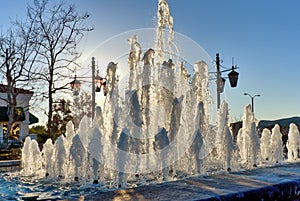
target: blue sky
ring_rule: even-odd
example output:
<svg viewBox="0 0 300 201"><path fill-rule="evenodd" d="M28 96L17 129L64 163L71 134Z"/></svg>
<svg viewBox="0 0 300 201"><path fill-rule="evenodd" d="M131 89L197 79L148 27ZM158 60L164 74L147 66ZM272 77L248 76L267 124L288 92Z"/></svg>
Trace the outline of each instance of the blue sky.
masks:
<svg viewBox="0 0 300 201"><path fill-rule="evenodd" d="M235 64L239 67L240 78L237 88L230 88L227 80L224 94L222 96L229 104L231 119L238 120L242 117L244 106L250 103L251 99L243 94L247 92L253 95L260 93L261 97L255 98L255 114L258 119L274 119L295 116L300 116L300 98L299 87L300 65L298 59L300 55L300 15L299 11L300 1L296 0L285 1L281 0L254 0L250 1L230 0L168 0L171 13L174 18L174 30L192 39L204 48L213 59L218 51L225 67L231 67L233 56ZM130 30L155 27L154 20L157 9L157 0L67 0L66 2L74 4L82 12L86 11L90 13L91 17L87 23L94 26L95 30L87 35L81 45L85 54L89 53L105 40L113 36ZM6 30L9 20L16 17L23 18L27 1L11 0L2 3L2 11L0 15L0 23L2 31Z"/></svg>

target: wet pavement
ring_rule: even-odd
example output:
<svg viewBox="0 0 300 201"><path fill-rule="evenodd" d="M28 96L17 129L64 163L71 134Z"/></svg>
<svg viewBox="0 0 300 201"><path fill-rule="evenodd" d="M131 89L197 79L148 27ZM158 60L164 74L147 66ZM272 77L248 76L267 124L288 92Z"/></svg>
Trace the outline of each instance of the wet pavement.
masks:
<svg viewBox="0 0 300 201"><path fill-rule="evenodd" d="M262 168L257 168L249 170L236 172L213 174L209 176L203 176L193 177L182 180L167 182L160 184L145 186L129 189L123 189L107 192L98 192L97 194L84 197L81 197L81 200L108 200L119 201L134 200L138 201L159 200L189 200L214 201L218 200L233 201L253 201L257 200L262 201L288 200L293 201L299 200L300 188L300 162Z"/></svg>

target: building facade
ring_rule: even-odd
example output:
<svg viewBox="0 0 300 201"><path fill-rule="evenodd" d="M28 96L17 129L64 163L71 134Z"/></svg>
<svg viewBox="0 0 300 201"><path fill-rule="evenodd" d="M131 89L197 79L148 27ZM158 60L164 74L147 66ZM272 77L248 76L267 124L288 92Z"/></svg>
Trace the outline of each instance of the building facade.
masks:
<svg viewBox="0 0 300 201"><path fill-rule="evenodd" d="M34 123L38 123L38 119L34 115L29 112L29 102L33 95L33 92L25 89L17 88L16 87L17 97L17 106L16 110L15 115L16 122L13 125L12 132L9 137L8 139L10 140L14 140L21 141L29 134L29 125ZM6 100L7 100L7 85L0 84L0 143L3 142L3 138L6 134L6 130L8 121L8 104Z"/></svg>

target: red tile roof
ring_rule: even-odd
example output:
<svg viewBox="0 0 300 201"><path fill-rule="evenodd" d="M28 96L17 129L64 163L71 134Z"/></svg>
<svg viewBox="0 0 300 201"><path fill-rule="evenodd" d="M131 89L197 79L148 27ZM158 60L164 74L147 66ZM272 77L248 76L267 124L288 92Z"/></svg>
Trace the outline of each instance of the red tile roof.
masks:
<svg viewBox="0 0 300 201"><path fill-rule="evenodd" d="M32 94L35 92L32 92L32 91L20 88L16 88L17 92L17 93L24 94ZM0 93L6 93L7 91L7 85L0 84Z"/></svg>

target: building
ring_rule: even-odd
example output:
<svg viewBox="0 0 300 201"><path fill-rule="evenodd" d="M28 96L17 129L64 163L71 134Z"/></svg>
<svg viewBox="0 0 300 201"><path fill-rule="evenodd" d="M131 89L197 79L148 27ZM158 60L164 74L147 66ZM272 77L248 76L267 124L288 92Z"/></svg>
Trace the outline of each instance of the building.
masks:
<svg viewBox="0 0 300 201"><path fill-rule="evenodd" d="M9 136L9 140L13 140L22 141L29 133L29 125L34 123L38 123L38 118L29 112L29 102L32 96L33 96L33 92L25 89L17 88L16 87L17 96L17 100L16 117L16 121L13 126L13 131L11 135ZM7 85L0 84L0 144L3 140L3 135L5 137L8 120L8 103L4 100L7 100Z"/></svg>

